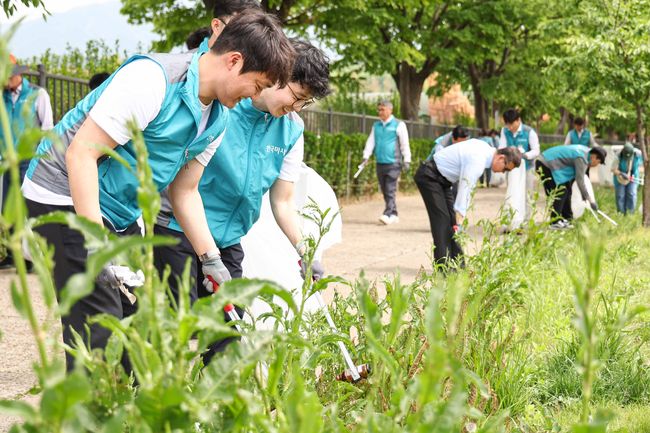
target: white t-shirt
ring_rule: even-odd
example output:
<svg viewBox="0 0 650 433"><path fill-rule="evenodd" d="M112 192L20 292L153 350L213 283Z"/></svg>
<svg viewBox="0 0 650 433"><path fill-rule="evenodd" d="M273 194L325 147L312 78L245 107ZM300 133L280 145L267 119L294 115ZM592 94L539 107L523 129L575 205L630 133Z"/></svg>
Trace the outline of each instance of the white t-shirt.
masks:
<svg viewBox="0 0 650 433"><path fill-rule="evenodd" d="M464 216L469 208L471 195L476 183L485 170L491 166L496 150L484 141L477 139L469 139L444 148L440 151L435 153L433 158L436 164L438 170L446 179L452 183L458 182L458 192L454 206L454 210Z"/></svg>
<svg viewBox="0 0 650 433"><path fill-rule="evenodd" d="M284 158L278 178L282 180L295 183L299 180L304 154L304 134L301 134L293 146ZM303 126L303 122L296 112L292 112L286 115L286 116L293 121L297 122Z"/></svg>
<svg viewBox="0 0 650 433"><path fill-rule="evenodd" d="M131 138L127 125L128 120L134 119L140 130L144 130L160 111L165 95L167 85L164 71L157 63L149 59L139 59L128 64L118 71L89 112L89 117L116 142L120 145L127 143ZM24 196L31 200L46 204L65 206L73 206L71 197L54 193L25 178L22 188ZM223 139L223 132L216 140L209 144L207 148L200 154L196 158L199 163L206 166ZM201 104L202 116L197 134L200 135L206 128L212 105L205 105Z"/></svg>

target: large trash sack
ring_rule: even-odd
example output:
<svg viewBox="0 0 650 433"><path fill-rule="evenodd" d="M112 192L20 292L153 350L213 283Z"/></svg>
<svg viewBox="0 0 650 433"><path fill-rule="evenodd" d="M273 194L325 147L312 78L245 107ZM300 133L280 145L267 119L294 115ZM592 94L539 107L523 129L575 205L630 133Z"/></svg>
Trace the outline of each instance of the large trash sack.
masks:
<svg viewBox="0 0 650 433"><path fill-rule="evenodd" d="M583 199L576 181L574 181L572 188L571 206L574 218L578 218L582 216L586 210L586 208L588 205ZM595 201L594 191L589 177L585 173L585 184L591 201Z"/></svg>
<svg viewBox="0 0 650 433"><path fill-rule="evenodd" d="M295 302L300 305L302 280L298 263L299 257L294 248L277 225L272 213L268 192L263 199L260 217L245 237L241 241L245 256L243 263L243 276L247 278L257 278L270 280L293 292ZM342 240L342 222L336 195L328 183L314 170L303 164L299 180L295 185L295 199L296 209L302 213L309 212L306 208L313 200L322 212L330 208L326 221L330 221L332 216L336 215L329 231L324 235L316 252L316 258L321 259L325 251ZM302 231L305 236L311 235L317 237L319 229L315 223L307 218L301 217ZM255 318L271 310L264 301L256 300L251 307L251 312ZM305 312L314 312L320 307L313 295L305 304ZM258 323L258 328L272 328L272 322L268 319L264 324ZM286 310L288 309L285 303L276 297L275 302Z"/></svg>
<svg viewBox="0 0 650 433"><path fill-rule="evenodd" d="M524 221L526 212L526 171L525 164L523 163L518 167L507 173L507 188L504 209L507 212L512 212L512 218L510 226L510 229L516 229L520 227Z"/></svg>

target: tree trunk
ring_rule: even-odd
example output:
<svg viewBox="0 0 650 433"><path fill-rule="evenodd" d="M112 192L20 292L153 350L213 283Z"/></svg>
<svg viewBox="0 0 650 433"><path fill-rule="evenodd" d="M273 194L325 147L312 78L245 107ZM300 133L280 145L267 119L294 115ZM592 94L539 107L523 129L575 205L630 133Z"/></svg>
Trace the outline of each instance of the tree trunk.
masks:
<svg viewBox="0 0 650 433"><path fill-rule="evenodd" d="M489 129L489 124L490 118L488 102L481 92L480 84L472 85L474 97L475 117L476 126L481 129Z"/></svg>
<svg viewBox="0 0 650 433"><path fill-rule="evenodd" d="M555 133L557 135L563 135L565 132L565 128L568 120L569 114L568 110L564 107L560 107L560 119L556 128Z"/></svg>
<svg viewBox="0 0 650 433"><path fill-rule="evenodd" d="M418 71L412 66L403 61L398 66L398 70L396 74L392 74L398 89L400 96L400 114L402 119L409 120L418 120L420 100L425 80L429 75L428 71Z"/></svg>
<svg viewBox="0 0 650 433"><path fill-rule="evenodd" d="M468 67L468 76L469 76L474 98L475 120L477 127L481 129L489 129L489 111L488 102L482 93L481 87L483 75L478 65L470 64Z"/></svg>
<svg viewBox="0 0 650 433"><path fill-rule="evenodd" d="M645 189L645 184L647 181L650 186L650 164L648 158L648 143L645 136L644 119L644 111L641 104L636 104L636 128L637 142L642 151L644 164L644 186L642 187L643 193L643 204L642 223L644 227L650 227L650 187Z"/></svg>

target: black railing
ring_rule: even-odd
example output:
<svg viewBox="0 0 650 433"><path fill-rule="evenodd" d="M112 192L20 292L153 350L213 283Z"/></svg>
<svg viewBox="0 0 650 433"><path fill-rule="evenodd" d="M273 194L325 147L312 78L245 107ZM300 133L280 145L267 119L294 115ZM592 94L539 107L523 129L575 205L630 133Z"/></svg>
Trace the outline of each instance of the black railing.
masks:
<svg viewBox="0 0 650 433"><path fill-rule="evenodd" d="M47 90L51 99L55 123L59 121L65 113L75 106L89 91L88 80L61 75L48 73L42 65L38 65L37 72L28 72L23 75L31 76L35 83ZM326 132L351 134L355 133L368 134L374 122L380 118L375 116L319 110L308 110L300 112L305 124L305 130L318 134ZM443 134L450 131L454 126L412 121L405 121L410 138L434 139ZM541 144L556 143L564 143L564 135L538 134ZM599 139L599 143L617 145L623 145L623 141ZM479 128L469 128L471 134L476 137L479 133Z"/></svg>
<svg viewBox="0 0 650 433"><path fill-rule="evenodd" d="M351 134L356 133L369 134L370 129L375 121L380 119L375 116L370 116L363 114L341 113L330 110L326 111L318 110L307 110L300 113L305 123L305 130L319 134L322 133L340 133ZM452 130L453 126L405 120L410 139L411 138L434 139ZM543 134L538 134L540 143L545 144L560 143L564 143L565 135ZM611 140L607 139L598 139L599 144L622 145L624 141ZM472 136L477 136L481 133L479 128L468 128Z"/></svg>
<svg viewBox="0 0 650 433"><path fill-rule="evenodd" d="M37 72L29 72L22 74L31 78L34 83L47 90L50 97L53 111L54 122L56 123L86 95L90 90L87 80L61 75L48 73L45 69L43 65L38 65Z"/></svg>

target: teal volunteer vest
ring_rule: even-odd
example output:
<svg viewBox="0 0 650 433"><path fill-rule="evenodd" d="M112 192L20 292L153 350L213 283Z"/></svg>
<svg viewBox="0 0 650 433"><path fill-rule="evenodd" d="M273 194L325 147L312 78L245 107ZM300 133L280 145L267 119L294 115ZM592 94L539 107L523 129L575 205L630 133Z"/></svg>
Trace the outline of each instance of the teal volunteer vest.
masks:
<svg viewBox="0 0 650 433"><path fill-rule="evenodd" d="M374 152L376 158L376 162L380 164L395 164L400 163L400 153L397 133L397 129L399 122L394 117L385 125L380 121L375 122L373 126L375 143Z"/></svg>
<svg viewBox="0 0 650 433"><path fill-rule="evenodd" d="M15 103L13 102L10 90L4 90L3 94L3 98L10 122L14 147L16 146L20 137L27 126L25 120L31 121L31 127L35 124L36 113L35 98L40 88L30 83L27 79L23 77L21 91ZM4 131L0 127L0 149L4 150L6 145L4 135ZM30 104L25 116L22 115L25 108L25 104Z"/></svg>
<svg viewBox="0 0 650 433"><path fill-rule="evenodd" d="M230 112L229 124L221 145L207 167L201 179L199 187L210 231L219 248L224 248L237 244L259 218L263 196L278 178L285 157L302 135L304 128L303 122L297 114L292 113L276 118L254 107L250 98L238 103ZM182 231L178 223L172 216L169 223L169 228Z"/></svg>
<svg viewBox="0 0 650 433"><path fill-rule="evenodd" d="M134 61L153 60L164 70L167 82L166 93L159 113L145 129L143 135L149 155L148 161L153 173L153 179L159 191L167 187L174 179L180 168L205 150L207 146L223 133L228 120L228 110L217 101L213 103L205 131L197 137L198 128L201 117L200 103L198 97L199 80L198 71L198 60L202 53L136 55L127 60L120 68ZM136 221L141 213L137 203L138 180L133 172L136 166L136 154L132 141L116 147L115 151L128 162L128 168L108 157L98 165L99 179L100 206L103 216L109 220L117 230L123 230ZM57 194L70 196L64 152L59 151L50 140L45 139L39 144L38 152L48 157L32 159L27 175L33 182ZM115 75L115 72L102 85L89 94L64 116L54 129L66 148L87 117L89 112Z"/></svg>
<svg viewBox="0 0 650 433"><path fill-rule="evenodd" d="M582 145L562 145L553 147L543 152L542 155L545 161L545 165L550 169L553 179L556 185L560 185L576 179L575 164L575 160L579 158L583 159L585 163L589 164L589 148Z"/></svg>

